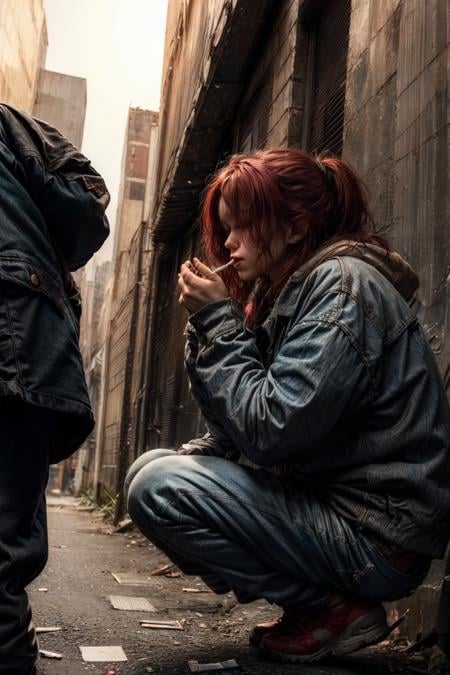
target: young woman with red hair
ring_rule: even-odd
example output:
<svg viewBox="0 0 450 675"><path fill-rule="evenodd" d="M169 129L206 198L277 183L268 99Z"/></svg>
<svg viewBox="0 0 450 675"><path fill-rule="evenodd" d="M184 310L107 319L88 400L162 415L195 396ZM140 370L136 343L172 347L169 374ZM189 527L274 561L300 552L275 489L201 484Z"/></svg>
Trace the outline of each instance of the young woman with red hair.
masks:
<svg viewBox="0 0 450 675"><path fill-rule="evenodd" d="M179 277L180 303L188 310L186 364L194 396L207 422L208 433L175 451L160 449L143 454L132 466L126 480L129 513L142 531L187 573L199 574L217 594L233 590L241 603L263 598L281 607L280 619L254 627L249 638L264 654L286 661L309 662L331 653L346 653L385 638L389 631L382 602L410 595L425 577L432 558L443 556L450 533L450 412L434 358L409 303L419 282L410 267L371 231L364 187L348 164L338 158L316 157L295 149L277 149L235 156L218 172L206 190L203 211L203 233L208 266L196 259L182 264ZM212 268L231 262L223 271L213 272Z"/></svg>

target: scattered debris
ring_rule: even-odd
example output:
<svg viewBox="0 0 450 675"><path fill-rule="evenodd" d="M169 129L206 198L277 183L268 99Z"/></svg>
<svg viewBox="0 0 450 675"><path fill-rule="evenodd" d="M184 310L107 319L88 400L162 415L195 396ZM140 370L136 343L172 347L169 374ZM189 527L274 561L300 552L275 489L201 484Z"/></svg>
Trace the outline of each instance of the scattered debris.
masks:
<svg viewBox="0 0 450 675"><path fill-rule="evenodd" d="M182 588L183 593L184 592L191 593L211 593L213 592L209 589L204 589L187 587L186 588Z"/></svg>
<svg viewBox="0 0 450 675"><path fill-rule="evenodd" d="M180 630L184 630L184 627L180 621L176 620L165 621L161 621L141 620L140 623L143 628L157 629Z"/></svg>
<svg viewBox="0 0 450 675"><path fill-rule="evenodd" d="M175 569L175 565L171 563L163 566L164 567L157 568L153 570L149 573L151 575L149 576L154 576L165 575Z"/></svg>
<svg viewBox="0 0 450 675"><path fill-rule="evenodd" d="M231 659L229 660L220 662L212 663L200 663L195 660L189 660L188 665L191 672L201 672L220 671L241 670L240 666L236 660Z"/></svg>
<svg viewBox="0 0 450 675"><path fill-rule="evenodd" d="M434 630L427 633L419 640L411 644L405 649L405 653L411 653L418 652L431 647L436 644L437 638L437 632Z"/></svg>
<svg viewBox="0 0 450 675"><path fill-rule="evenodd" d="M171 571L163 576L170 578L179 578L182 576L181 572L177 571Z"/></svg>
<svg viewBox="0 0 450 675"><path fill-rule="evenodd" d="M53 545L52 548L65 549L68 547L65 545Z"/></svg>
<svg viewBox="0 0 450 675"><path fill-rule="evenodd" d="M48 592L49 589L45 587L42 587L37 589L39 593L40 592Z"/></svg>
<svg viewBox="0 0 450 675"><path fill-rule="evenodd" d="M81 652L83 661L88 662L96 662L127 661L127 658L123 649L121 646L80 646L79 648Z"/></svg>
<svg viewBox="0 0 450 675"><path fill-rule="evenodd" d="M450 661L445 654L438 645L434 645L431 650L430 655L428 666L428 671L432 673L434 672L441 673L446 673L450 672Z"/></svg>
<svg viewBox="0 0 450 675"><path fill-rule="evenodd" d="M36 627L35 631L37 634L42 633L56 632L59 631L63 630L62 627L50 626L48 627Z"/></svg>
<svg viewBox="0 0 450 675"><path fill-rule="evenodd" d="M157 612L157 609L150 603L148 599L141 597L136 597L122 596L110 595L109 599L113 608L120 610L145 611L152 612Z"/></svg>
<svg viewBox="0 0 450 675"><path fill-rule="evenodd" d="M61 660L63 658L61 654L42 649L39 649L39 652L40 656L45 658Z"/></svg>
<svg viewBox="0 0 450 675"><path fill-rule="evenodd" d="M115 533L124 533L128 531L133 528L133 522L131 519L127 518L119 522L117 526L113 531Z"/></svg>
<svg viewBox="0 0 450 675"><path fill-rule="evenodd" d="M127 573L129 572L121 573L115 573L111 572L113 577L119 584L123 585L146 586L153 586L153 581L149 577L145 577L136 573Z"/></svg>

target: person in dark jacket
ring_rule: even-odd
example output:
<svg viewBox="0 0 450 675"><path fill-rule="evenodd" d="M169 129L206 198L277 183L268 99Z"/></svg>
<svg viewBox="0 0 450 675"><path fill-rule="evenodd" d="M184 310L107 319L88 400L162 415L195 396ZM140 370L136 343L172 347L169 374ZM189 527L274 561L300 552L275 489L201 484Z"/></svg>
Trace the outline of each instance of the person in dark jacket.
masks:
<svg viewBox="0 0 450 675"><path fill-rule="evenodd" d="M390 632L382 602L410 595L425 578L432 558L443 557L450 535L450 410L435 360L411 305L419 280L407 263L370 230L366 199L358 177L345 161L330 157L316 157L295 149L274 149L232 158L208 186L203 211L204 236L209 264L220 266L231 259L232 265L217 273L196 259L182 264L179 277L180 301L190 313L186 333L186 365L194 396L210 429L203 438L190 441L178 451L159 449L144 454L131 466L126 481L129 513L140 529L186 573L199 574L217 594L233 590L241 603L263 597L283 609L280 619L254 627L249 638L265 655L287 662L311 662L331 653L343 654L383 639Z"/></svg>
<svg viewBox="0 0 450 675"><path fill-rule="evenodd" d="M25 588L44 568L48 556L45 491L50 465L67 457L76 450L92 430L94 424L79 347L80 300L70 272L82 267L101 246L110 231L105 213L110 197L103 180L83 155L53 127L3 103L0 110L0 515L0 675L27 675L33 672L38 656L38 647Z"/></svg>

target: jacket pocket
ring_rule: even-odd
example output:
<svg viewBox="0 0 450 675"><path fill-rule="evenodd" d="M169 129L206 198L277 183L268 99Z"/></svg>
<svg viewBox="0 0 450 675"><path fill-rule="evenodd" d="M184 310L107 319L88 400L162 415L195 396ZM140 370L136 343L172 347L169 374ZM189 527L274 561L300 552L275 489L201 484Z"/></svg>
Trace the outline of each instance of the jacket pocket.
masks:
<svg viewBox="0 0 450 675"><path fill-rule="evenodd" d="M55 278L43 269L38 266L32 261L25 258L9 255L7 256L0 256L0 280L12 283L26 288L31 292L43 295L52 303L64 318L69 318L71 323L77 329L77 323L73 312L69 306L69 302L65 294L60 278Z"/></svg>

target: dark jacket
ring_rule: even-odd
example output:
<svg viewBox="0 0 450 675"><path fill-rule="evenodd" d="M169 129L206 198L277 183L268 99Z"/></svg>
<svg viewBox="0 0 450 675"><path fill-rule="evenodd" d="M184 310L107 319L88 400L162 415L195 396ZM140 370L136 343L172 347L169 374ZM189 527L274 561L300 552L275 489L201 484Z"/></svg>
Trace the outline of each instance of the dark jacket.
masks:
<svg viewBox="0 0 450 675"><path fill-rule="evenodd" d="M224 455L236 448L248 460L261 467L282 469L297 488L308 490L382 541L433 557L442 557L450 536L450 410L434 357L408 300L417 285L416 277L400 257L369 245L341 244L321 252L291 276L262 327L253 333L244 327L241 308L230 299L213 303L191 316L187 330L186 362L194 395L206 417L211 434L186 446L187 451Z"/></svg>
<svg viewBox="0 0 450 675"><path fill-rule="evenodd" d="M52 462L66 457L80 445L93 428L94 422L87 391L78 340L78 325L76 288L69 272L83 266L109 235L109 226L104 213L110 197L103 180L81 153L54 128L6 105L0 106L0 395L17 395L28 403L53 409L58 412L55 428L55 446Z"/></svg>

